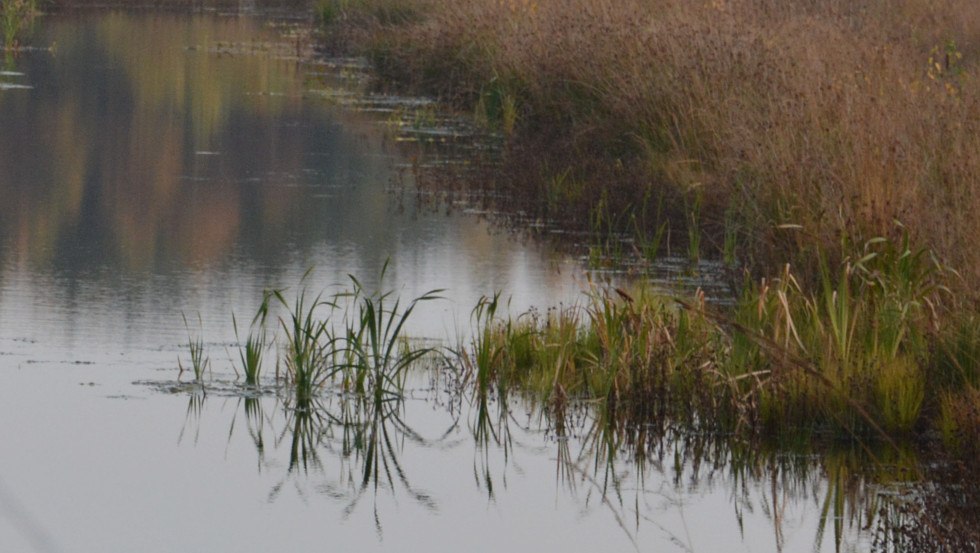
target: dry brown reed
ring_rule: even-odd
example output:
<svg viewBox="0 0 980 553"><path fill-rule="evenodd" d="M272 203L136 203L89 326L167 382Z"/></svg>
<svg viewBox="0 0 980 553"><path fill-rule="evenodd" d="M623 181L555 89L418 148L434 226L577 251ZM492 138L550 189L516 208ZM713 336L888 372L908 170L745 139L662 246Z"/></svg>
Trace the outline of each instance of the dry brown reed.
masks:
<svg viewBox="0 0 980 553"><path fill-rule="evenodd" d="M479 111L521 140L549 144L570 166L605 160L608 170L625 167L633 183L670 189L677 198L703 198L702 230L719 249L726 213L735 212L746 262L760 266L811 259L818 248L837 261L870 237L895 235L894 219L903 222L917 244L929 247L963 274L969 286L980 282L980 249L964 247L978 233L980 152L980 13L973 0L547 0L397 0L400 7L411 5L420 16L361 36L361 43L388 81L438 95ZM591 200L624 176L588 175ZM393 2L381 0L348 1L344 8L363 15ZM639 192L618 205L635 205Z"/></svg>

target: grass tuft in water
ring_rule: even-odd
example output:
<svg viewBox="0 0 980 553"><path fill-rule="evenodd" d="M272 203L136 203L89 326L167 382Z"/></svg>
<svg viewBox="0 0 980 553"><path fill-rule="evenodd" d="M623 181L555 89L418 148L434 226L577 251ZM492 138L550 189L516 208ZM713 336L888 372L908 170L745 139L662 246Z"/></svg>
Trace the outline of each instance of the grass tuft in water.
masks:
<svg viewBox="0 0 980 553"><path fill-rule="evenodd" d="M299 291L291 304L284 297L282 291L276 290L271 293L287 311L286 315L280 318L280 325L285 335L285 344L284 363L287 381L294 389L298 404L304 404L312 400L318 389L332 376L337 373L336 356L338 339L333 334L330 318L337 305L333 302L322 299L322 293L310 299L308 291L305 287Z"/></svg>
<svg viewBox="0 0 980 553"><path fill-rule="evenodd" d="M188 333L188 349L190 357L190 369L193 373L195 382L203 387L205 373L210 369L210 359L205 350L205 345L203 339L203 322L198 314L199 334L195 338L191 333L186 316L182 314L182 318L186 329ZM178 380L185 370L185 368L179 358L178 360L179 371Z"/></svg>
<svg viewBox="0 0 980 553"><path fill-rule="evenodd" d="M245 383L249 386L257 386L260 381L264 352L267 345L267 335L265 324L268 314L270 302L275 296L273 292L267 292L257 312L250 325L249 332L244 343L241 343L236 317L232 314L232 321L236 338L239 342L239 358L242 371L245 377Z"/></svg>
<svg viewBox="0 0 980 553"><path fill-rule="evenodd" d="M390 290L383 290L384 280L388 265L387 261L380 274L378 291L369 293L357 278L350 274L352 286L349 291L339 294L336 299L348 301L348 311L345 315L345 334L343 346L343 365L345 386L352 391L362 394L369 393L378 396L391 394L400 395L402 389L405 370L424 356L433 352L433 348L413 348L403 335L404 327L414 310L420 303L439 299L441 290L432 290L414 298L403 308L401 300Z"/></svg>
<svg viewBox="0 0 980 553"><path fill-rule="evenodd" d="M360 280L351 274L349 288L328 296L323 292L314 295L305 284L309 271L301 281L301 286L292 300L288 300L283 290L268 291L250 325L248 335L239 348L239 363L248 386L257 386L260 382L262 367L266 360L265 351L270 341L265 323L273 304L283 310L277 325L284 336L280 356L275 359L278 379L280 366L284 367L283 383L293 391L296 409L306 409L328 383L338 381L344 391L384 398L401 396L406 370L424 357L435 352L435 348L414 346L404 333L405 327L419 303L438 299L440 290L431 290L405 303L391 290L383 290L387 262L380 274L378 292L368 292ZM201 382L209 364L202 339L190 337L188 343L195 380ZM240 340L237 319L233 314L232 322L236 337Z"/></svg>

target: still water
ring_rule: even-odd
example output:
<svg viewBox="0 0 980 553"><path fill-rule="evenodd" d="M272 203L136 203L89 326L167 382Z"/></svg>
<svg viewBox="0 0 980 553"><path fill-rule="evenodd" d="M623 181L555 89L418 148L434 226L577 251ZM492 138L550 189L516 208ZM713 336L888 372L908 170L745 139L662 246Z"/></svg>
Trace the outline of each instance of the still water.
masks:
<svg viewBox="0 0 980 553"><path fill-rule="evenodd" d="M314 416L294 413L272 392L244 398L233 386L231 313L247 319L267 288L295 288L309 268L314 289L345 283L352 273L372 287L386 262L391 263L385 282L405 298L439 287L446 299L425 304L408 333L442 343L466 329L470 310L481 296L503 290L513 311L577 301L587 283L579 263L494 228L476 215L416 206L405 144L390 137L390 112L347 108L321 91L329 67L292 58L307 45L265 18L219 13L187 15L102 10L42 17L29 40L36 48L7 60L0 79L0 551L160 552L185 551L794 551L868 549L861 516L824 513L831 488L822 469L804 459L790 472L778 461L758 461L737 470L725 463L730 453L696 454L680 443L662 442L641 459L594 429L586 412L564 433L532 406L519 400L483 406L452 392L451 375L419 371L396 420L366 412L350 397L327 395ZM218 384L208 396L172 391L188 336L183 314L206 342ZM349 433L351 428L383 430L380 473L362 486L368 446ZM334 86L360 86L338 74Z"/></svg>

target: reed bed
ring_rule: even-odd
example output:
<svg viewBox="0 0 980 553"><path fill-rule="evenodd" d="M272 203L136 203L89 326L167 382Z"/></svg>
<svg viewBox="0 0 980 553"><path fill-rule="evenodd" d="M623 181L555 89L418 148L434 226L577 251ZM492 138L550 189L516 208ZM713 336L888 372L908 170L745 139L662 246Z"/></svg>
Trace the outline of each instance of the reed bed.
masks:
<svg viewBox="0 0 980 553"><path fill-rule="evenodd" d="M901 220L915 245L927 248L962 274L967 292L980 283L980 252L963 246L980 232L975 214L980 206L976 175L980 174L980 14L971 0L819 1L715 0L564 0L541 2L534 0L322 0L321 5L331 25L326 39L368 55L380 73L382 85L435 95L474 112L477 117L512 137L513 153L530 147L531 153L513 159L533 166L520 169L507 185L537 198L544 213L560 218L577 213L584 224L603 199L623 230L631 230L642 205L664 197L667 213L643 221L638 233L653 237L665 222L671 222L671 239L694 244L705 255L720 255L737 241L742 263L764 272L787 261L801 269L799 279L815 276L817 251L837 263L874 236L901 237L893 222Z"/></svg>
<svg viewBox="0 0 980 553"><path fill-rule="evenodd" d="M948 444L970 444L978 429L980 249L965 247L979 234L980 176L980 13L970 0L815 0L555 0L321 0L328 44L366 55L377 69L379 86L433 95L467 111L509 139L502 168L489 178L519 203L523 216L563 219L607 237L631 234L633 248L603 237L590 257L636 253L653 258L666 248L686 248L688 258L719 257L744 277L736 310L719 314L695 297L679 304L641 291L597 291L585 306L497 319L498 298L488 298L474 311L478 340L459 351L460 362L481 390L516 386L558 403L573 395L663 412L700 424L777 434L802 427L831 434L942 435Z"/></svg>
<svg viewBox="0 0 980 553"><path fill-rule="evenodd" d="M597 401L612 411L625 410L636 418L668 421L698 431L792 440L811 437L928 441L939 432L951 449L969 448L977 429L977 373L973 334L975 326L952 323L942 316L951 293L944 283L950 276L947 269L925 250L913 250L907 238L897 243L881 239L865 243L863 256L832 267L822 262L819 290L807 292L788 265L777 278L747 283L733 311L721 311L707 304L702 294L686 300L664 297L641 287L631 290L594 287L584 304L506 318L498 315L499 296L484 299L473 311L474 337L455 351L465 378L480 394L500 390L526 390L559 408L570 399Z"/></svg>
<svg viewBox="0 0 980 553"><path fill-rule="evenodd" d="M611 467L621 454L640 464L671 454L697 466L727 467L738 482L768 470L784 479L783 486L817 486L828 476L817 539L841 539L845 524L876 525L875 550L889 551L899 544L917 544L907 550L931 550L921 544L975 543L975 536L961 533L976 501L958 499L954 489L894 496L864 495L861 474L887 484L924 480L913 452L915 446L945 444L945 450L933 448L932 459L955 454L934 467L952 467L968 474L976 468L978 376L974 363L979 325L964 319L953 325L941 315L950 297L948 269L925 250L915 250L907 237L899 241L872 240L862 246L862 256L835 265L821 261L820 290L808 293L788 265L777 278L746 283L734 309L719 311L699 293L685 299L660 295L640 284L628 289L594 285L581 304L509 316L500 293L481 299L473 309L470 332L447 352L434 352L459 380L451 395L472 401L469 426L478 448L511 447L509 396L530 396L554 437L584 436L585 450L605 493L622 495ZM437 289L404 303L390 290L369 291L353 276L348 289L314 295L303 285L289 301L284 290L267 293L252 326L261 328L273 304L281 308L279 362L286 370L282 381L290 427L279 439L290 439L290 471L319 467L319 451L329 445L352 462L351 480L360 492L400 483L422 503L429 499L412 487L400 464L393 435L420 439L402 417L405 374L433 349L415 347L402 335L417 304L438 298ZM558 477L577 479L582 468L564 440L558 440ZM839 452L823 457L819 477L808 467L797 473L794 462L809 463L803 452ZM489 490L493 485L486 457L475 461L474 471ZM190 339L191 355L204 360L202 341ZM192 407L205 396L194 395Z"/></svg>

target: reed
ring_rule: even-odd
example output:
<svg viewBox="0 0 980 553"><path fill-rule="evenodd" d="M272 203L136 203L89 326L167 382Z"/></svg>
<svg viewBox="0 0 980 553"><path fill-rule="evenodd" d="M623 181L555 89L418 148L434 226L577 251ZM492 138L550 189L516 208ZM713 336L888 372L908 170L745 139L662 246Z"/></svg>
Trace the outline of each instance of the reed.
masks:
<svg viewBox="0 0 980 553"><path fill-rule="evenodd" d="M351 289L337 296L335 300L343 299L349 304L345 316L345 333L343 345L344 386L358 394L370 393L379 397L386 395L400 395L405 371L423 357L433 352L432 348L414 347L404 338L403 331L413 312L420 303L439 299L441 290L432 290L412 299L405 306L392 290L383 290L384 280L388 265L387 261L380 272L378 291L369 293L358 279L351 274Z"/></svg>
<svg viewBox="0 0 980 553"><path fill-rule="evenodd" d="M339 369L336 363L338 345L338 339L333 333L330 317L337 308L336 303L323 299L322 292L310 299L308 291L305 287L298 291L292 303L286 300L281 290L274 290L272 295L287 312L285 316L280 318L280 325L285 335L285 349L284 360L287 382L293 387L299 408L311 401L317 392Z"/></svg>
<svg viewBox="0 0 980 553"><path fill-rule="evenodd" d="M978 342L965 329L950 329L942 315L953 298L945 282L954 276L925 250L914 250L908 237L898 241L872 240L863 245L858 258L844 260L837 268L822 262L820 291L808 292L788 265L778 277L746 284L734 310L726 313L707 305L702 295L684 301L661 296L641 287L630 290L593 287L584 304L522 314L515 318L498 316L499 294L482 300L473 311L473 337L468 347L454 352L467 381L480 390L524 390L556 405L579 397L624 409L659 413L670 420L702 430L782 437L823 434L852 438L927 437L929 428L940 424L949 436L977 427L967 422L976 398L963 393L977 386L972 355ZM957 349L940 345L958 335Z"/></svg>
<svg viewBox="0 0 980 553"><path fill-rule="evenodd" d="M980 251L963 246L980 232L975 214L980 206L976 176L980 171L980 89L978 85L980 22L971 0L904 0L886 5L873 0L792 0L776 3L759 0L602 0L485 2L481 0L373 0L333 31L353 37L346 46L372 59L384 86L435 95L475 113L490 125L512 129L507 162L532 164L518 175L507 195L520 195L522 207L567 196L557 218L575 220L587 230L590 215L603 197L620 230L653 237L664 223L653 218L637 231L632 217L650 187L663 192L666 209L690 257L732 254L730 229L738 228L742 253L738 258L759 276L776 272L782 263L790 262L805 285L819 287L818 250L834 265L853 253L848 247L878 236L901 238L891 222L903 221L916 248L927 248L963 274L962 294L974 294L980 283ZM397 20L375 16L378 5L411 7L418 18ZM564 195L552 190L555 178L571 169L576 178L563 181L586 191ZM550 185L535 187L535 174ZM362 31L351 34L352 20Z"/></svg>
<svg viewBox="0 0 980 553"><path fill-rule="evenodd" d="M915 248L907 233L899 239L874 238L862 244L855 255L837 263L819 260L819 288L807 288L788 264L775 278L747 279L736 305L728 311L712 307L700 292L687 299L666 297L640 285L627 289L594 285L581 303L511 316L502 314L501 293L482 298L472 310L470 336L449 352L450 361L460 369L461 384L483 403L515 393L529 394L558 410L579 399L594 402L614 411L657 416L689 430L796 441L802 436L928 440L931 429L938 429L952 452L971 441L980 427L976 358L980 349L980 326L975 319L948 315L958 299L947 284L958 277L927 250ZM327 297L301 288L290 303L281 291L268 292L252 325L260 329L272 300L285 310L278 322L284 336L281 363L286 369L285 385L295 394L295 408L303 409L329 384L372 403L376 412L402 397L406 374L425 356L442 354L430 347L417 347L403 334L418 305L439 298L440 290L429 291L405 302L385 286L387 263L373 292L353 275L348 288ZM188 338L195 381L202 383L209 364L202 339ZM267 339L261 334L240 350L242 365L255 367L253 382L258 382L261 354L254 354Z"/></svg>
<svg viewBox="0 0 980 553"><path fill-rule="evenodd" d="M203 337L203 322L198 314L199 332L196 337L191 333L186 316L182 314L183 321L188 334L188 340L187 345L190 358L190 368L194 377L194 382L203 387L205 374L210 368L210 359L207 354ZM179 369L178 380L185 370L182 362L178 357L178 365Z"/></svg>
<svg viewBox="0 0 980 553"><path fill-rule="evenodd" d="M264 325L273 304L284 312L278 318L278 327L282 334L281 357L276 357L276 367L284 367L283 382L295 397L294 408L301 410L309 407L324 387L337 381L345 392L380 398L401 396L406 371L423 358L438 353L433 347L415 347L403 332L418 304L439 299L440 290L431 290L404 303L392 290L383 290L387 262L380 273L378 292L368 292L360 280L350 275L351 287L328 296L323 292L314 295L305 284L310 272L305 275L293 299L287 299L284 290L267 291L249 327L249 334L239 348L239 361L247 386L259 386L267 346L270 340ZM190 337L188 343L195 380L201 383L209 362L204 351L203 339ZM236 317L232 314L232 324L237 338L241 341ZM278 341L274 334L271 341Z"/></svg>
<svg viewBox="0 0 980 553"><path fill-rule="evenodd" d="M332 24L355 19L367 19L380 24L402 24L420 20L420 2L401 0L317 0L313 6L315 15L321 24Z"/></svg>
<svg viewBox="0 0 980 553"><path fill-rule="evenodd" d="M275 297L273 293L267 291L256 314L251 321L249 332L244 343L241 343L236 317L232 314L232 322L236 338L239 342L239 359L241 368L245 378L246 386L257 386L260 382L265 349L267 345L267 333L265 327L265 322L267 318L271 300Z"/></svg>
<svg viewBox="0 0 980 553"><path fill-rule="evenodd" d="M9 51L17 48L23 32L37 12L36 0L1 0L0 5L0 26L4 39L4 48Z"/></svg>
<svg viewBox="0 0 980 553"><path fill-rule="evenodd" d="M785 425L787 421L820 421L842 430L866 428L866 414L873 412L875 423L893 432L911 432L918 421L926 396L926 370L934 361L928 346L940 322L940 314L949 291L944 287L945 268L923 250L913 251L907 238L901 241L873 240L865 244L862 258L845 260L836 271L822 262L820 293L807 293L788 266L779 278L747 288L734 319L731 355L723 366L725 372L737 379L749 374L764 375L757 395L764 424ZM805 363L808 371L790 370L796 361ZM774 346L783 360L771 353Z"/></svg>
<svg viewBox="0 0 980 553"><path fill-rule="evenodd" d="M481 297L471 312L471 321L474 331L469 348L459 345L453 353L459 361L463 372L463 383L473 382L478 394L485 398L498 382L501 361L505 351L504 343L495 336L499 333L509 334L509 329L500 327L500 323L497 317L501 294L497 292L491 297Z"/></svg>

